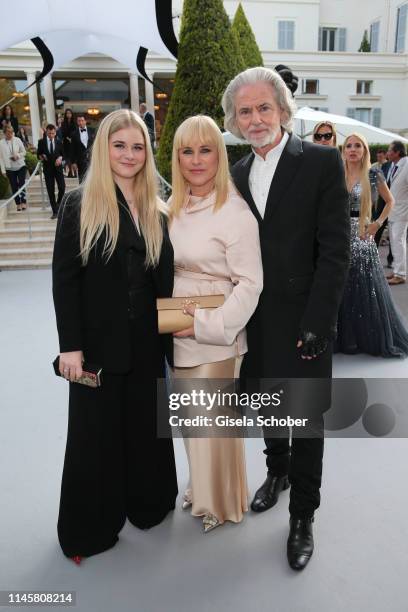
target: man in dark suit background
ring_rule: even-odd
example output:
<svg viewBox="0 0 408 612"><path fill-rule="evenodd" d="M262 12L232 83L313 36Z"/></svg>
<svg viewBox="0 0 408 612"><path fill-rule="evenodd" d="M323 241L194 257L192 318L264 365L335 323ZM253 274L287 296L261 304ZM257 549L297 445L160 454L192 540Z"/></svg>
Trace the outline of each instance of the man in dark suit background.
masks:
<svg viewBox="0 0 408 612"><path fill-rule="evenodd" d="M91 128L87 126L85 115L77 114L77 129L73 132L71 142L71 161L74 166L74 173L77 169L80 184L82 182L88 167L90 160L92 146L95 136L95 131Z"/></svg>
<svg viewBox="0 0 408 612"><path fill-rule="evenodd" d="M42 139L38 141L37 152L37 156L43 163L43 169L47 191L52 211L52 219L56 219L59 206L65 192L65 182L62 163L63 159L63 149L62 142L56 138L56 127L50 123L46 128L46 132ZM56 202L55 195L55 182L57 183L58 189L58 197Z"/></svg>
<svg viewBox="0 0 408 612"><path fill-rule="evenodd" d="M257 308L247 327L248 350L241 369L241 380L247 392L255 379L263 386L270 379L290 381L289 389L296 388L296 382L289 379L308 379L306 390L316 399L313 414L300 434L293 432L290 448L288 428L275 429L274 437L265 438L268 474L265 482L256 493L250 508L258 513L267 510L277 502L280 492L291 484L290 499L290 529L287 548L288 563L295 570L302 570L310 559L314 547L312 525L320 500L324 432L323 413L330 405L330 382L332 371L332 340L335 334L337 314L348 270L350 245L350 223L343 165L338 150L301 141L292 131L294 113L296 108L289 90L277 72L264 68L251 68L238 75L229 84L222 100L225 117L225 128L238 137L246 139L253 146L253 151L235 164L232 170L233 180L259 223L264 276L264 288ZM292 402L297 409L303 409L304 396L300 401Z"/></svg>
<svg viewBox="0 0 408 612"><path fill-rule="evenodd" d="M140 103L139 109L140 115L144 121L148 130L152 148L154 149L155 139L155 120L153 115L147 110L147 105L144 103Z"/></svg>
<svg viewBox="0 0 408 612"><path fill-rule="evenodd" d="M387 152L383 149L379 149L377 152L377 162L371 167L381 169L386 179L388 188L390 186L390 181L388 177L392 163L387 158ZM379 218L384 208L385 204L383 198L379 195L373 214L374 221ZM388 224L388 218L381 226L374 237L377 247L380 245L382 235ZM387 257L387 267L392 268L393 257L392 254L391 247L390 244Z"/></svg>

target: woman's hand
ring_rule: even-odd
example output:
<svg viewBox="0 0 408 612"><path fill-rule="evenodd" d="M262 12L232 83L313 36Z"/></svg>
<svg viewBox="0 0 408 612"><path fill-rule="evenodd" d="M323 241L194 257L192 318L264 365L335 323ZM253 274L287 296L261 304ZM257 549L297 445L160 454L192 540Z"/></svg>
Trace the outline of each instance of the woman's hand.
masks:
<svg viewBox="0 0 408 612"><path fill-rule="evenodd" d="M380 224L375 221L376 222L370 223L368 224L366 228L366 236L373 236L373 238L381 226L380 225Z"/></svg>
<svg viewBox="0 0 408 612"><path fill-rule="evenodd" d="M59 370L62 376L67 380L74 382L79 379L82 375L83 371L82 366L84 360L82 351L75 351L62 353L61 352L59 362Z"/></svg>
<svg viewBox="0 0 408 612"><path fill-rule="evenodd" d="M177 332L174 333L173 336L178 338L195 337L194 331L194 327L192 326L184 330Z"/></svg>
<svg viewBox="0 0 408 612"><path fill-rule="evenodd" d="M173 336L178 338L195 337L194 330L194 325L193 325L188 328L179 332L174 333ZM185 302L187 303L183 306L183 314L189 315L193 317L194 317L196 306L196 305L193 301L190 303Z"/></svg>

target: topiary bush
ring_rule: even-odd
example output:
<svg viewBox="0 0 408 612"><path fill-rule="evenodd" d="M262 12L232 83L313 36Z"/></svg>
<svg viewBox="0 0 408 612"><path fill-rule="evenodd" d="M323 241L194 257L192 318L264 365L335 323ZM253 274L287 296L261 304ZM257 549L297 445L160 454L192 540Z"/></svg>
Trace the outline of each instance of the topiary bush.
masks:
<svg viewBox="0 0 408 612"><path fill-rule="evenodd" d="M243 10L241 3L239 3L232 25L232 30L236 33L245 68L260 66L263 66L263 61L262 56L256 41L255 36Z"/></svg>
<svg viewBox="0 0 408 612"><path fill-rule="evenodd" d="M37 156L31 152L27 150L25 157L25 161L29 174L31 175L35 168L38 162Z"/></svg>
<svg viewBox="0 0 408 612"><path fill-rule="evenodd" d="M171 181L171 156L174 133L177 128L187 117L198 114L208 114L222 127L223 123L223 112L221 106L221 97L229 81L244 68L237 38L231 28L228 16L224 8L222 0L184 0L175 83L160 141L157 159L159 171L166 180Z"/></svg>

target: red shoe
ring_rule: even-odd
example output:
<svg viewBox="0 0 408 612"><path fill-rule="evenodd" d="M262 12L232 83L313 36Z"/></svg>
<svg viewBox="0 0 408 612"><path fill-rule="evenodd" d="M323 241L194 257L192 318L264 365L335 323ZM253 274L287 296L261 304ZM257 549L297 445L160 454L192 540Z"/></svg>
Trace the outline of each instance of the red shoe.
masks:
<svg viewBox="0 0 408 612"><path fill-rule="evenodd" d="M75 564L80 565L82 560L82 557L80 556L74 556L70 558L74 561Z"/></svg>

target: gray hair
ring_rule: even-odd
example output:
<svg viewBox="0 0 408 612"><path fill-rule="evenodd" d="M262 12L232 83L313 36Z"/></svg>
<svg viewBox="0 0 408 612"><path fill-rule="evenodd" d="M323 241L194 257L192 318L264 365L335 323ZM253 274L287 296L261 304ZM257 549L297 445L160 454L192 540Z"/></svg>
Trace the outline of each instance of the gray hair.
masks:
<svg viewBox="0 0 408 612"><path fill-rule="evenodd" d="M235 97L239 89L244 86L261 82L269 83L273 90L278 105L284 113L282 119L282 126L287 132L291 133L293 129L294 116L297 108L290 91L281 77L276 71L263 67L254 67L246 70L240 73L230 81L224 93L221 103L225 114L224 123L224 128L240 139L244 138L237 124L236 119Z"/></svg>

